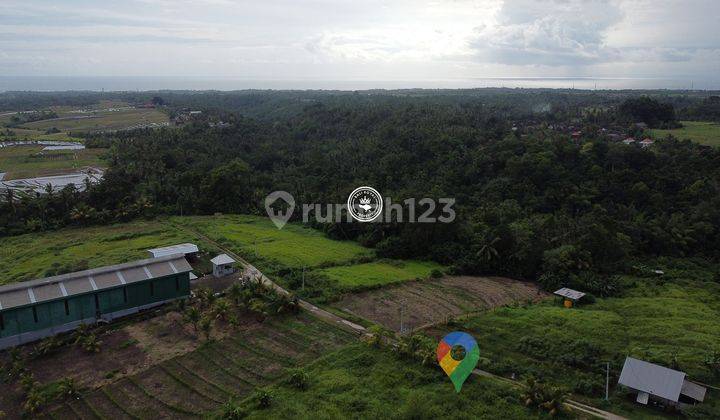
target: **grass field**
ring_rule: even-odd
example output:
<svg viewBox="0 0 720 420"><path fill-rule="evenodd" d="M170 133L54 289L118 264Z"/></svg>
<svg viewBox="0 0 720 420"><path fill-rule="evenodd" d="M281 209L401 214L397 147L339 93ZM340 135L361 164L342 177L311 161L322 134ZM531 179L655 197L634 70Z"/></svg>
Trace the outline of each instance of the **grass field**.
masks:
<svg viewBox="0 0 720 420"><path fill-rule="evenodd" d="M226 215L222 216L197 216L164 218L157 221L140 221L104 227L74 228L44 233L37 233L0 239L0 284L40 277L59 268L65 271L118 263L145 257L145 249L182 242L194 242L206 250L216 250L215 242L241 255L255 264L259 269L287 286L301 287L285 278L290 275L300 275L304 266L308 279L307 297L319 297L309 293L312 288L327 291L326 298L333 298L335 292L355 291L420 278L428 278L432 270L444 268L432 262L388 260L375 261L374 250L363 247L356 242L331 240L319 231L296 224L289 224L279 231L267 217L243 215ZM310 281L314 277L322 277L321 284ZM204 241L200 235L207 237L212 241Z"/></svg>
<svg viewBox="0 0 720 420"><path fill-rule="evenodd" d="M650 131L655 138L663 138L670 135L682 140L689 139L701 144L717 147L720 146L720 124L711 122L682 121L683 127L678 129L664 130L655 129Z"/></svg>
<svg viewBox="0 0 720 420"><path fill-rule="evenodd" d="M538 414L523 407L519 400L519 391L491 379L472 376L465 383L459 394L454 391L450 382L437 365L423 367L417 362L400 359L387 351L371 349L363 345L354 345L329 355L306 368L310 378L308 389L301 391L282 381L270 389L273 399L270 408L262 409L251 399L244 401L242 405L250 419L282 418L317 419L360 418L411 419L454 418L461 419L516 419L539 418Z"/></svg>
<svg viewBox="0 0 720 420"><path fill-rule="evenodd" d="M482 357L488 360L482 367L494 373L509 376L513 373L521 378L534 375L564 386L599 403L604 391L605 376L604 361L611 361L611 385L616 383L626 355L685 371L692 379L720 386L718 378L713 376L704 364L704 359L720 349L720 285L712 280L712 270L700 276L701 271L692 269L686 273L678 271L666 275L666 280L638 279L636 287L632 288L622 297L605 299L574 309L566 309L557 303L549 302L533 305L500 308L471 318L452 327L439 328L429 331L438 338L451 328L470 331L480 344ZM627 407L624 393L618 393L612 399L618 407Z"/></svg>
<svg viewBox="0 0 720 420"><path fill-rule="evenodd" d="M73 271L130 261L147 257L146 249L185 242L198 242L196 238L186 232L156 221L138 221L131 223L87 228L67 229L44 233L35 233L12 237L0 238L0 284L8 283L41 277L49 271L56 271L59 267L64 271ZM207 249L207 245L202 246Z"/></svg>
<svg viewBox="0 0 720 420"><path fill-rule="evenodd" d="M317 270L317 272L327 276L333 280L337 280L341 286L348 288L360 288L385 285L393 283L416 279L428 278L433 270L442 270L443 267L438 264L432 262L408 260L404 261L394 261L384 260L367 263L343 266L336 266Z"/></svg>
<svg viewBox="0 0 720 420"><path fill-rule="evenodd" d="M40 154L43 146L20 146L0 148L0 172L6 172L4 180L27 178L42 176L57 175L74 172L81 168L89 166L103 167L104 163L101 157L107 149L94 149L50 151Z"/></svg>
<svg viewBox="0 0 720 420"><path fill-rule="evenodd" d="M65 132L46 134L45 130L38 130L19 128L11 128L10 131L14 133L14 136L4 136L0 130L0 139L4 141L66 141L81 142L82 139L70 136L69 134Z"/></svg>
<svg viewBox="0 0 720 420"><path fill-rule="evenodd" d="M279 231L267 217L243 215L195 217L173 217L171 221L197 230L212 239L227 246L239 254L252 258L256 257L264 261L264 264L258 264L261 268L279 264L286 267L295 268L304 266L308 268L329 265L344 264L360 258L373 256L373 251L351 241L339 241L328 239L321 232L295 224L289 224Z"/></svg>
<svg viewBox="0 0 720 420"><path fill-rule="evenodd" d="M79 114L59 113L59 118L32 122L23 124L22 128L37 130L46 130L54 127L62 131L77 132L99 131L125 129L140 125L166 123L169 121L167 114L155 109L131 108L133 109L109 110L98 110L88 114Z"/></svg>

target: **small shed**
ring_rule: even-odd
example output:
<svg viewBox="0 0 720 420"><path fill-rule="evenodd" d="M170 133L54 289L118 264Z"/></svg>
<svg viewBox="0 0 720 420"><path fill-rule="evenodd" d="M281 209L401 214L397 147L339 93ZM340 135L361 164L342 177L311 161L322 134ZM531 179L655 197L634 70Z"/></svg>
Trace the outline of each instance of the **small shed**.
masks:
<svg viewBox="0 0 720 420"><path fill-rule="evenodd" d="M151 249L147 250L151 258L157 258L177 254L182 254L188 259L192 260L198 255L199 249L197 245L190 243L182 243L184 244L179 244L163 247Z"/></svg>
<svg viewBox="0 0 720 420"><path fill-rule="evenodd" d="M565 307L570 308L585 295L585 293L575 290L567 288L562 288L554 292L554 294L563 298L564 304Z"/></svg>
<svg viewBox="0 0 720 420"><path fill-rule="evenodd" d="M695 404L703 401L706 393L706 388L686 379L686 374L682 372L627 356L618 383L632 390L637 393L636 402L646 405L651 401L666 405L682 407Z"/></svg>
<svg viewBox="0 0 720 420"><path fill-rule="evenodd" d="M213 267L213 275L218 278L234 273L235 269L234 264L237 262L226 254L220 254L211 260Z"/></svg>

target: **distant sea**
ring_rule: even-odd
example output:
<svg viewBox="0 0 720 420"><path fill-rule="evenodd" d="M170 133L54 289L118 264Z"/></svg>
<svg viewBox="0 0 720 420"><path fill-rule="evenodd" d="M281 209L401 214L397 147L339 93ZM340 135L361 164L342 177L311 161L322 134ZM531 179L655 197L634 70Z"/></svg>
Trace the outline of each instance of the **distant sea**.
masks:
<svg viewBox="0 0 720 420"><path fill-rule="evenodd" d="M641 89L699 90L720 89L720 83L705 81L694 81L686 79L634 78L480 78L414 81L306 80L265 80L214 78L148 77L112 77L0 76L0 91L137 91L160 90L219 90L223 91L251 89L298 90L318 89L327 90L409 89L413 88L432 89L460 89L494 87L517 88L545 88L602 90Z"/></svg>

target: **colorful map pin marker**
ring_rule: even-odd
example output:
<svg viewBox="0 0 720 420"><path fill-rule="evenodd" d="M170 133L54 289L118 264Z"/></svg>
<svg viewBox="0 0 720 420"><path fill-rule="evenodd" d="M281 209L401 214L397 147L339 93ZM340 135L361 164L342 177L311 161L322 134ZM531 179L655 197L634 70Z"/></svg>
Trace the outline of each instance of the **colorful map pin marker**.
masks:
<svg viewBox="0 0 720 420"><path fill-rule="evenodd" d="M444 337L440 342L436 350L438 362L443 370L450 378L455 388L456 392L460 392L462 385L475 368L480 357L478 345L473 337L466 333L460 332L452 332Z"/></svg>

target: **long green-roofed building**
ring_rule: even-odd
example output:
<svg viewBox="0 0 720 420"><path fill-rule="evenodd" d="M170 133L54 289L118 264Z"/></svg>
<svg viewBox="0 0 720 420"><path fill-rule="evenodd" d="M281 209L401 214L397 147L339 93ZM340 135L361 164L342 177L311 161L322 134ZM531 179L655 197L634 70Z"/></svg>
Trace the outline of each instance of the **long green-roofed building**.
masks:
<svg viewBox="0 0 720 420"><path fill-rule="evenodd" d="M0 349L14 346L75 329L81 324L91 324L103 320L108 321L190 295L189 281L192 268L181 253L162 257L142 260L8 285L0 286Z"/></svg>

